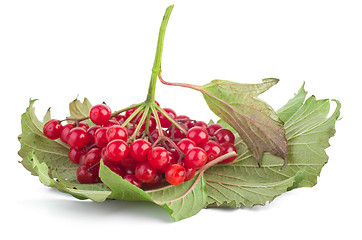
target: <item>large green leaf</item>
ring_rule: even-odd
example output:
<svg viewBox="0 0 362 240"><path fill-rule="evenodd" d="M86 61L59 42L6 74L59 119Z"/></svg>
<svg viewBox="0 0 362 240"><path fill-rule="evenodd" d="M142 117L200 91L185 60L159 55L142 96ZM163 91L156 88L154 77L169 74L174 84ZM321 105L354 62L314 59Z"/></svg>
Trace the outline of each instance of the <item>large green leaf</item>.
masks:
<svg viewBox="0 0 362 240"><path fill-rule="evenodd" d="M253 158L244 143L240 141L237 146L239 154L238 158L232 164L216 165L205 172L205 178L207 182L208 194L208 206L212 207L219 206L237 207L242 206L250 207L257 204L264 204L268 201L272 201L275 197L286 191L299 187L312 187L317 183L317 179L323 166L327 162L328 158L325 152L325 148L329 146L328 142L335 132L335 121L339 118L340 104L337 100L337 107L333 114L328 118L330 104L330 100L316 100L314 96L311 97L304 102L306 93L302 87L298 94L279 110L285 121L285 126L288 143L287 166L283 167L283 159L279 158L268 153L264 154L261 167L257 167Z"/></svg>
<svg viewBox="0 0 362 240"><path fill-rule="evenodd" d="M100 170L100 177L103 183L107 185L112 191L112 193L109 198L121 200L138 201L145 201L154 203L166 209L174 220L177 221L194 215L204 208L206 204L207 195L206 190L206 184L203 176L199 176L183 184L176 186L169 185L161 188L146 191L146 192L131 184L120 176L113 172L105 165L101 163Z"/></svg>
<svg viewBox="0 0 362 240"><path fill-rule="evenodd" d="M49 168L51 176L56 173L59 177L71 180L75 180L75 173L77 166L68 160L68 153L69 147L60 140L51 140L45 137L42 131L44 124L36 117L35 112L34 104L36 100L31 100L26 111L21 117L21 121L22 133L18 138L21 144L21 148L18 153L23 159L21 162L26 169L33 171L27 160L28 154L34 150L34 152L37 156L40 162L44 162ZM48 110L44 118L46 120L50 119L50 111Z"/></svg>
<svg viewBox="0 0 362 240"><path fill-rule="evenodd" d="M94 184L90 185L85 184L79 185L81 184L72 185L74 184L69 184L65 181L61 182L53 179L49 174L49 169L45 162L40 163L38 159L34 153L30 152L27 157L27 160L29 164L33 169L39 177L40 181L45 185L49 187L53 187L62 192L68 193L75 197L79 199L90 199L97 202L101 202L106 200L111 193L108 189L104 188L99 188L99 185Z"/></svg>

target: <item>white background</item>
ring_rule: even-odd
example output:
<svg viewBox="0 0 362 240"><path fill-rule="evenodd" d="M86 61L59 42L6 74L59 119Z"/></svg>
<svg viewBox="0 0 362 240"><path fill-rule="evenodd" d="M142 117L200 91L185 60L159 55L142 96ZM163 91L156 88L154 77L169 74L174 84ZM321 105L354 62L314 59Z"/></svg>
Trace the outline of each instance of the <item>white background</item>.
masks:
<svg viewBox="0 0 362 240"><path fill-rule="evenodd" d="M359 85L362 81L362 41L361 30L362 18L360 1L289 1L226 1L157 1L60 1L15 0L0 2L1 162L0 214L2 221L0 235L3 240L7 234L12 239L19 237L30 239L160 239L220 238L225 239L326 239L330 238L361 239L361 152L361 97ZM292 190L275 199L272 203L250 209L205 209L193 217L174 223L164 210L151 204L111 201L100 203L78 200L43 186L36 177L30 175L18 162L21 158L16 154L20 147L17 137L21 133L20 116L25 110L30 98L37 98L36 111L40 119L48 107L52 108L53 117L61 119L68 115L68 103L77 98L88 97L93 104L105 102L115 110L145 100L154 57L159 27L165 8L173 2L175 6L166 33L162 66L164 79L169 81L192 83L202 85L216 78L248 83L257 83L268 77L280 78L280 82L261 97L276 109L283 105L305 82L307 91L319 98L335 98L341 101L343 119L336 124L337 133L327 151L330 158L315 187ZM180 114L185 113L194 118L206 121L215 117L209 110L198 92L158 84L156 98L163 107L172 107Z"/></svg>

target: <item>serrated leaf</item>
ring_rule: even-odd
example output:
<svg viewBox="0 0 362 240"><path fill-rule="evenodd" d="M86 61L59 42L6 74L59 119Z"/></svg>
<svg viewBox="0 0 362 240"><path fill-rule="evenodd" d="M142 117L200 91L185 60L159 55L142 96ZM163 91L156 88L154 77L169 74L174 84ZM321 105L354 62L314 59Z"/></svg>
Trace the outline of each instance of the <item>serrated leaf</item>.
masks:
<svg viewBox="0 0 362 240"><path fill-rule="evenodd" d="M240 136L248 147L255 160L259 163L265 151L285 159L287 150L287 142L285 136L285 132L283 128L283 123L278 117L272 108L265 102L256 97L277 83L278 79L263 79L263 82L259 84L243 84L222 80L214 80L207 84L201 87L201 91L210 109L218 116L235 130Z"/></svg>
<svg viewBox="0 0 362 240"><path fill-rule="evenodd" d="M203 176L197 177L189 181L177 186L173 186L169 185L162 188L145 191L131 184L120 176L113 172L105 165L101 163L99 175L103 183L109 187L112 191L112 193L109 198L121 200L138 201L145 201L154 203L166 209L174 220L178 221L194 215L204 208L206 204L207 195L206 192L206 185Z"/></svg>
<svg viewBox="0 0 362 240"><path fill-rule="evenodd" d="M254 160L247 147L240 141L237 147L239 154L238 158L233 163L225 165L216 165L205 172L205 177L209 194L208 201L208 206L212 207L219 206L237 207L242 206L250 207L256 204L264 204L284 192L300 187L312 187L317 183L317 179L322 168L329 158L324 151L329 145L329 138L333 136L335 132L335 123L339 116L340 108L340 103L336 100L337 106L333 114L328 119L330 100L316 100L314 96L311 97L304 102L306 93L302 87L295 97L282 107L280 113L284 113L286 134L288 141L288 152L287 157L288 165L282 169L283 160L268 153L264 154L261 167L257 167ZM302 104L297 108L295 107L300 100ZM292 113L289 109L294 109Z"/></svg>
<svg viewBox="0 0 362 240"><path fill-rule="evenodd" d="M46 163L50 170L50 175L56 174L61 178L72 180L75 180L75 173L77 166L68 160L68 153L69 147L60 140L51 140L45 137L42 131L44 124L36 117L35 113L34 102L37 100L30 100L29 106L24 114L22 114L21 121L22 133L18 138L21 144L21 148L18 153L23 159L21 162L23 166L34 174L27 160L28 154L33 151L37 156L40 162ZM50 110L48 110L44 118L47 119L50 117Z"/></svg>
<svg viewBox="0 0 362 240"><path fill-rule="evenodd" d="M96 185L88 185L86 184L74 186L74 185L69 186L65 185L66 181L57 181L53 179L53 178L49 176L49 171L48 167L45 162L40 163L38 159L34 153L30 152L27 157L27 160L29 164L34 170L39 177L39 180L46 186L55 188L61 192L68 193L75 197L79 199L90 199L97 202L101 202L106 200L111 193L110 191L104 188L100 189L97 189Z"/></svg>
<svg viewBox="0 0 362 240"><path fill-rule="evenodd" d="M90 110L92 107L92 105L87 98L84 98L83 102L79 101L81 100L76 99L69 104L69 108L70 114L69 118L74 118L78 119L86 117L90 116L89 115ZM89 119L88 120L84 120L84 122L85 122L90 126L94 125Z"/></svg>

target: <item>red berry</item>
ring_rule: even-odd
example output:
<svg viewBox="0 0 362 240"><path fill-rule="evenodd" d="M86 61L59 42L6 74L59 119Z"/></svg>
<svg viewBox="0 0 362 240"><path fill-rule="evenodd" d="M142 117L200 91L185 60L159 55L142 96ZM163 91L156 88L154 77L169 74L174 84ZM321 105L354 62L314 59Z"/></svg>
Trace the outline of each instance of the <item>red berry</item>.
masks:
<svg viewBox="0 0 362 240"><path fill-rule="evenodd" d="M52 119L45 123L45 124L43 128L43 132L46 137L54 140L60 137L61 131L61 127L62 127L58 120Z"/></svg>
<svg viewBox="0 0 362 240"><path fill-rule="evenodd" d="M107 122L108 123L103 124L103 127L108 127L116 125L119 125L119 122L117 120L113 119L112 119Z"/></svg>
<svg viewBox="0 0 362 240"><path fill-rule="evenodd" d="M95 144L95 132L101 127L97 125L95 125L93 126L87 129L89 130L87 130L88 136L88 145L92 145Z"/></svg>
<svg viewBox="0 0 362 240"><path fill-rule="evenodd" d="M195 147L196 147L196 143L193 141L189 139L186 138L181 140L177 143L178 148L185 154L191 149Z"/></svg>
<svg viewBox="0 0 362 240"><path fill-rule="evenodd" d="M143 161L138 164L135 170L135 175L140 181L145 182L149 182L153 181L157 173L157 170L150 165L147 161Z"/></svg>
<svg viewBox="0 0 362 240"><path fill-rule="evenodd" d="M120 123L118 124L123 124L125 122L126 118L124 115L117 115L116 117L115 115L115 119Z"/></svg>
<svg viewBox="0 0 362 240"><path fill-rule="evenodd" d="M165 128L169 128L172 124L170 120L166 117L160 113L159 116L160 122L162 127ZM169 116L170 117L174 119L175 119L177 115L176 116L176 112L172 109L168 108L163 108L163 109Z"/></svg>
<svg viewBox="0 0 362 240"><path fill-rule="evenodd" d="M119 162L122 167L129 170L134 170L139 162L135 161L129 154L127 157Z"/></svg>
<svg viewBox="0 0 362 240"><path fill-rule="evenodd" d="M87 132L84 128L80 127L73 127L69 132L67 142L70 146L76 149L80 149L86 146L88 142L88 136Z"/></svg>
<svg viewBox="0 0 362 240"><path fill-rule="evenodd" d="M90 170L85 166L79 166L77 170L76 175L78 181L83 184L91 184L95 182L98 177L98 175L96 171L94 169Z"/></svg>
<svg viewBox="0 0 362 240"><path fill-rule="evenodd" d="M108 166L110 170L117 174L118 175L123 177L124 176L124 172L123 168L122 168L118 166Z"/></svg>
<svg viewBox="0 0 362 240"><path fill-rule="evenodd" d="M166 166L169 162L169 157L168 153L166 149L162 147L155 147L150 150L148 156L148 161L152 167L153 167L157 169L161 169Z"/></svg>
<svg viewBox="0 0 362 240"><path fill-rule="evenodd" d="M89 125L87 123L83 122L79 122L78 124L80 128L81 127L83 128L87 131L89 129Z"/></svg>
<svg viewBox="0 0 362 240"><path fill-rule="evenodd" d="M130 146L130 154L134 160L139 161L139 162L144 161L147 159L149 152L151 149L151 144L147 141L143 139L136 139Z"/></svg>
<svg viewBox="0 0 362 240"><path fill-rule="evenodd" d="M235 151L237 154L237 150L236 147L232 144L228 142L226 142L221 144L222 150L223 155L228 153L231 152ZM221 162L223 163L229 163L235 160L236 159L236 155L235 157L231 157Z"/></svg>
<svg viewBox="0 0 362 240"><path fill-rule="evenodd" d="M165 175L166 181L173 185L178 185L184 182L186 174L185 168L182 166L178 164L173 164L166 169Z"/></svg>
<svg viewBox="0 0 362 240"><path fill-rule="evenodd" d="M153 130L150 134L150 136L154 142L159 138L159 134L158 129Z"/></svg>
<svg viewBox="0 0 362 240"><path fill-rule="evenodd" d="M207 130L204 128L199 126L195 126L189 130L187 134L187 138L193 141L199 146L203 146L208 140L209 135L208 134Z"/></svg>
<svg viewBox="0 0 362 240"><path fill-rule="evenodd" d="M84 161L82 164L88 168L94 167L99 164L101 157L101 149L97 148L92 148L85 154Z"/></svg>
<svg viewBox="0 0 362 240"><path fill-rule="evenodd" d="M174 132L174 138L179 139L185 138L186 136L180 129L175 127ZM187 133L188 128L185 123L179 123L179 124Z"/></svg>
<svg viewBox="0 0 362 240"><path fill-rule="evenodd" d="M142 182L138 179L137 178L134 174L127 174L122 178L125 180L129 182L139 188L143 187L142 186Z"/></svg>
<svg viewBox="0 0 362 240"><path fill-rule="evenodd" d="M68 135L71 129L73 129L75 127L74 124L67 124L61 127L61 129L60 138L62 142L67 143Z"/></svg>
<svg viewBox="0 0 362 240"><path fill-rule="evenodd" d="M119 125L115 125L111 126L107 129L106 134L107 141L109 142L115 139L121 139L125 141L127 141L128 135L127 130L123 127Z"/></svg>
<svg viewBox="0 0 362 240"><path fill-rule="evenodd" d="M203 166L207 161L207 153L202 148L196 147L190 150L189 150L185 156L185 160L184 160L186 168L199 168Z"/></svg>
<svg viewBox="0 0 362 240"><path fill-rule="evenodd" d="M203 148L207 154L207 161L209 162L223 155L222 148L220 144L212 140L209 140L203 147Z"/></svg>
<svg viewBox="0 0 362 240"><path fill-rule="evenodd" d="M228 143L234 144L235 142L235 137L233 133L229 130L224 128L222 129L220 129L215 132L214 135L219 143L230 142Z"/></svg>
<svg viewBox="0 0 362 240"><path fill-rule="evenodd" d="M149 187L153 187L157 186L161 183L162 177L161 173L158 172L152 181L150 182L145 183L145 185Z"/></svg>
<svg viewBox="0 0 362 240"><path fill-rule="evenodd" d="M81 156L85 151L82 149L79 150L74 148L70 148L68 152L68 156L71 161L76 164L79 164L79 161Z"/></svg>
<svg viewBox="0 0 362 240"><path fill-rule="evenodd" d="M203 127L203 128L207 129L208 126L205 122L201 121L196 121L194 125L195 126Z"/></svg>
<svg viewBox="0 0 362 240"><path fill-rule="evenodd" d="M106 147L104 148L102 148L101 154L101 158L103 161L103 163L109 167L112 166L120 166L120 163L116 161L111 160L108 155L107 152Z"/></svg>
<svg viewBox="0 0 362 240"><path fill-rule="evenodd" d="M107 154L113 161L118 161L118 162L123 160L126 159L127 156L129 151L129 147L126 142L120 139L116 139L108 143L106 148Z"/></svg>
<svg viewBox="0 0 362 240"><path fill-rule="evenodd" d="M106 133L108 129L107 127L99 127L95 132L94 139L95 143L99 148L103 148L107 146L108 142L107 138Z"/></svg>
<svg viewBox="0 0 362 240"><path fill-rule="evenodd" d="M89 116L92 122L97 125L101 125L105 124L110 120L111 114L111 110L107 105L103 104L98 104L100 105L96 105L91 108Z"/></svg>
<svg viewBox="0 0 362 240"><path fill-rule="evenodd" d="M209 136L214 136L214 133L218 130L224 127L220 124L214 123L210 124L207 128L208 134L209 132Z"/></svg>
<svg viewBox="0 0 362 240"><path fill-rule="evenodd" d="M186 166L185 171L185 178L184 180L185 182L190 180L194 177L196 173L196 169L194 168L187 168Z"/></svg>

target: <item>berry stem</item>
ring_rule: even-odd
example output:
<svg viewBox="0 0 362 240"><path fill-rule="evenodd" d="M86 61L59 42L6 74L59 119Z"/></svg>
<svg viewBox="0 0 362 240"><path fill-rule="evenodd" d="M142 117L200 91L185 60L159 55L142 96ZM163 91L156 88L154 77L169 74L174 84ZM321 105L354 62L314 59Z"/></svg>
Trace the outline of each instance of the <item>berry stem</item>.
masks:
<svg viewBox="0 0 362 240"><path fill-rule="evenodd" d="M186 135L187 133L187 131L183 128L181 126L177 121L168 115L168 113L158 106L156 104L156 109L163 115L174 125L179 129Z"/></svg>
<svg viewBox="0 0 362 240"><path fill-rule="evenodd" d="M149 108L150 107L146 106L141 118L134 132L130 138L130 140L134 140L137 136L142 126L146 119L146 118L149 114Z"/></svg>
<svg viewBox="0 0 362 240"><path fill-rule="evenodd" d="M112 112L111 118L116 116L123 112L125 112L125 111L139 107L139 106L143 104L141 103L137 104L135 104L130 106L114 112L113 114Z"/></svg>
<svg viewBox="0 0 362 240"><path fill-rule="evenodd" d="M155 90L156 86L157 78L161 71L161 63L163 47L164 38L167 25L169 19L174 5L172 5L167 8L165 13L160 27L157 46L155 58L154 63L152 70L152 73L147 97L146 102L154 102L155 100Z"/></svg>
<svg viewBox="0 0 362 240"><path fill-rule="evenodd" d="M145 107L146 106L142 104L128 117L122 125L122 127L126 127L139 113L143 112L143 110Z"/></svg>

